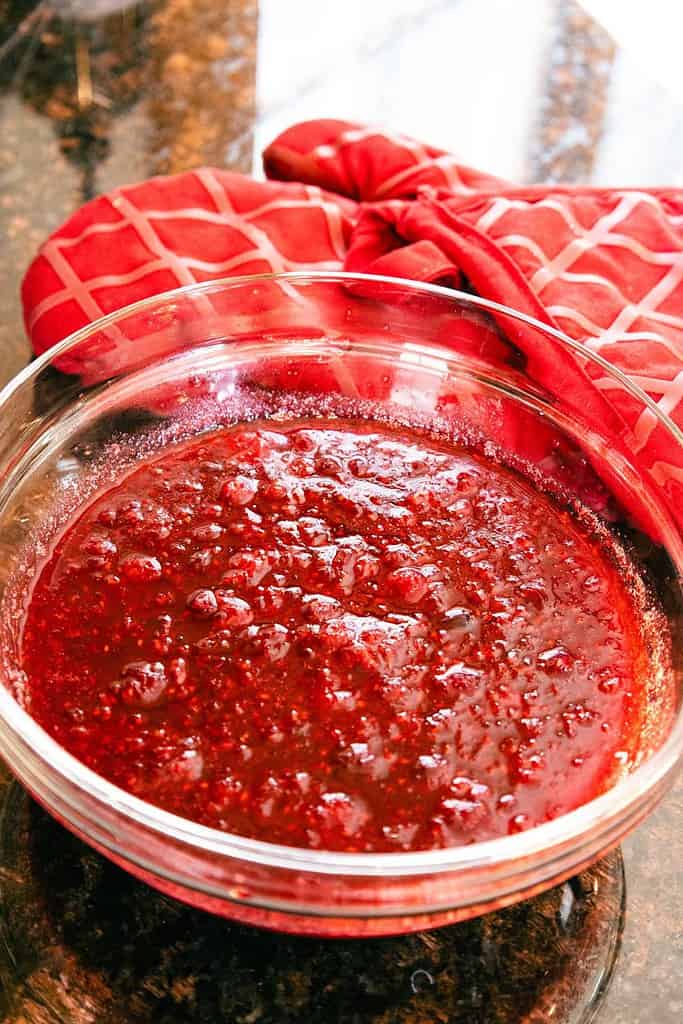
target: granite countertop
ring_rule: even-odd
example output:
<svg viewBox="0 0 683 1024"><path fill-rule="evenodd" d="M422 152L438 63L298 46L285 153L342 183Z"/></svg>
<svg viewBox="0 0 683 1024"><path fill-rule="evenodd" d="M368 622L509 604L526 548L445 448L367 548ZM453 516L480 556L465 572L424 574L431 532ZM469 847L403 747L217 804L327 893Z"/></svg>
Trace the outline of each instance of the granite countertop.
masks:
<svg viewBox="0 0 683 1024"><path fill-rule="evenodd" d="M250 172L264 144L292 121L315 116L337 116L387 125L455 151L467 162L513 180L683 185L683 106L637 53L620 47L574 0L345 0L344 5L312 0L154 0L0 0L0 384L29 359L17 298L21 275L38 243L85 199L124 182L208 162ZM683 778L653 816L615 853L580 877L524 905L459 926L405 938L343 943L286 938L235 926L178 906L129 878L76 841L38 810L2 770L0 780L6 797L0 829L0 1012L4 1021L43 1024L122 1021L339 1022L510 1024L548 1020L566 1024L598 1019L603 1024L676 1024L683 1019L683 837Z"/></svg>

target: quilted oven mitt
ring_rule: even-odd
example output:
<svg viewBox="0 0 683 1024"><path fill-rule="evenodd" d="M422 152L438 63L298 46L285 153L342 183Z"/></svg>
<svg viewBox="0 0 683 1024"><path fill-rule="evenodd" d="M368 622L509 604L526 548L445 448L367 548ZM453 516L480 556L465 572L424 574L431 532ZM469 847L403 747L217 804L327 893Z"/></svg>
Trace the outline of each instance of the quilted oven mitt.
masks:
<svg viewBox="0 0 683 1024"><path fill-rule="evenodd" d="M177 286L235 274L338 268L410 278L450 286L461 286L557 327L619 368L683 428L683 191L675 189L606 189L554 186L517 187L463 165L447 153L405 138L334 119L299 124L282 133L264 152L266 183L210 167L118 189L85 205L44 243L28 270L21 288L26 325L34 351L38 354L92 320L135 301ZM588 362L582 370L574 359L556 351L550 356L521 322L512 330L508 319L500 332L473 339L503 362L523 362L525 373L547 391L567 397L588 421L606 427L618 449L627 430L635 437L641 464L664 489L673 511L683 523L683 468L667 435L650 411L643 412L625 391ZM505 428L516 435L521 454L539 461L554 447L550 434L521 442L527 431L518 423ZM92 380L94 367L71 360L63 369ZM93 353L98 377L106 374L107 352ZM599 504L599 481L578 483ZM597 471L606 480L611 472L607 460Z"/></svg>

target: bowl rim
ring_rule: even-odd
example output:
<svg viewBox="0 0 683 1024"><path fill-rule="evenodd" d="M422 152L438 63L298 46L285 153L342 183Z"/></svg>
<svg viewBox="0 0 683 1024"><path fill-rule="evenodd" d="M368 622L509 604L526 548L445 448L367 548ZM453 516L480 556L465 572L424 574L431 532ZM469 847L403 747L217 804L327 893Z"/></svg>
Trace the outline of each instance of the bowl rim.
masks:
<svg viewBox="0 0 683 1024"><path fill-rule="evenodd" d="M112 784L71 755L29 716L4 685L0 685L0 718L5 726L63 781L161 839L171 840L200 853L210 853L271 868L356 878L383 875L394 879L465 872L524 861L527 867L540 860L546 863L591 835L609 831L610 824L633 808L668 777L683 757L683 706L679 711L663 744L653 755L601 795L555 819L519 833L463 846L398 853L346 853L275 844L213 829L161 809ZM152 307L179 298L269 282L389 285L496 313L527 324L595 364L646 406L679 447L683 448L683 433L643 390L611 363L554 327L504 305L457 290L396 277L329 270L302 271L234 276L179 287L147 297L113 312L76 331L32 361L0 390L0 415L13 394L29 382L58 357L98 331ZM171 877L187 885L187 878L179 872ZM114 839L110 849L121 849ZM73 810L73 797L67 800Z"/></svg>

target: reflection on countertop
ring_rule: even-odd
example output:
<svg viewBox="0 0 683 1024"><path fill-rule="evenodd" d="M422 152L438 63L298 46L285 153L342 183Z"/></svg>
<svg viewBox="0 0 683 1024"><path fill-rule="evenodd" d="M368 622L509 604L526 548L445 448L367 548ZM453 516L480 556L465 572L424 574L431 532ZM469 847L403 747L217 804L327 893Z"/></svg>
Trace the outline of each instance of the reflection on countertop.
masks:
<svg viewBox="0 0 683 1024"><path fill-rule="evenodd" d="M258 10L256 0L173 0L132 3L115 0L66 0L38 3L21 0L0 0L0 83L0 234L7 240L0 252L0 375L4 380L25 363L28 353L19 315L18 293L21 276L38 244L81 203L119 184L161 173L174 173L205 162L248 172L252 164ZM93 17L98 8L105 11L104 17Z"/></svg>
<svg viewBox="0 0 683 1024"><path fill-rule="evenodd" d="M0 947L1 1013L6 1024L86 1024L135 1024L225 1020L235 1024L438 1024L536 1024L541 1021L582 1024L599 1004L611 977L620 942L624 894L622 859L617 851L573 879L536 898L462 924L413 935L363 940L325 940L265 932L214 917L164 897L107 861L58 825L15 784L9 792L0 834L0 914L5 950Z"/></svg>

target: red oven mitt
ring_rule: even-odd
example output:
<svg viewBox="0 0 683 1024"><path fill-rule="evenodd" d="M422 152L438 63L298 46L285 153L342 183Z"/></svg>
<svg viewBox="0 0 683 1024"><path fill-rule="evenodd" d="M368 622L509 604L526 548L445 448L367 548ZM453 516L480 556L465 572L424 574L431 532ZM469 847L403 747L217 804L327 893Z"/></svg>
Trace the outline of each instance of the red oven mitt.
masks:
<svg viewBox="0 0 683 1024"><path fill-rule="evenodd" d="M266 174L282 181L258 182L230 172L205 169L117 190L86 205L45 243L26 274L22 291L27 327L35 352L40 352L98 316L170 287L227 275L298 269L345 269L401 276L453 286L466 282L475 292L556 326L620 368L683 428L683 191L674 189L603 189L545 186L518 188L459 164L454 157L414 141L339 121L316 121L297 125L282 134L264 153ZM664 488L673 510L683 518L683 471L666 433L649 412L642 412L627 393L588 363L583 369L557 352L551 360L530 331L500 321L511 352L521 353L527 374L551 392L570 399L588 421L607 427L618 448L625 430L634 432L643 465ZM107 354L91 354L95 367L62 361L60 367L91 379L106 372ZM607 459L600 475L611 473Z"/></svg>

